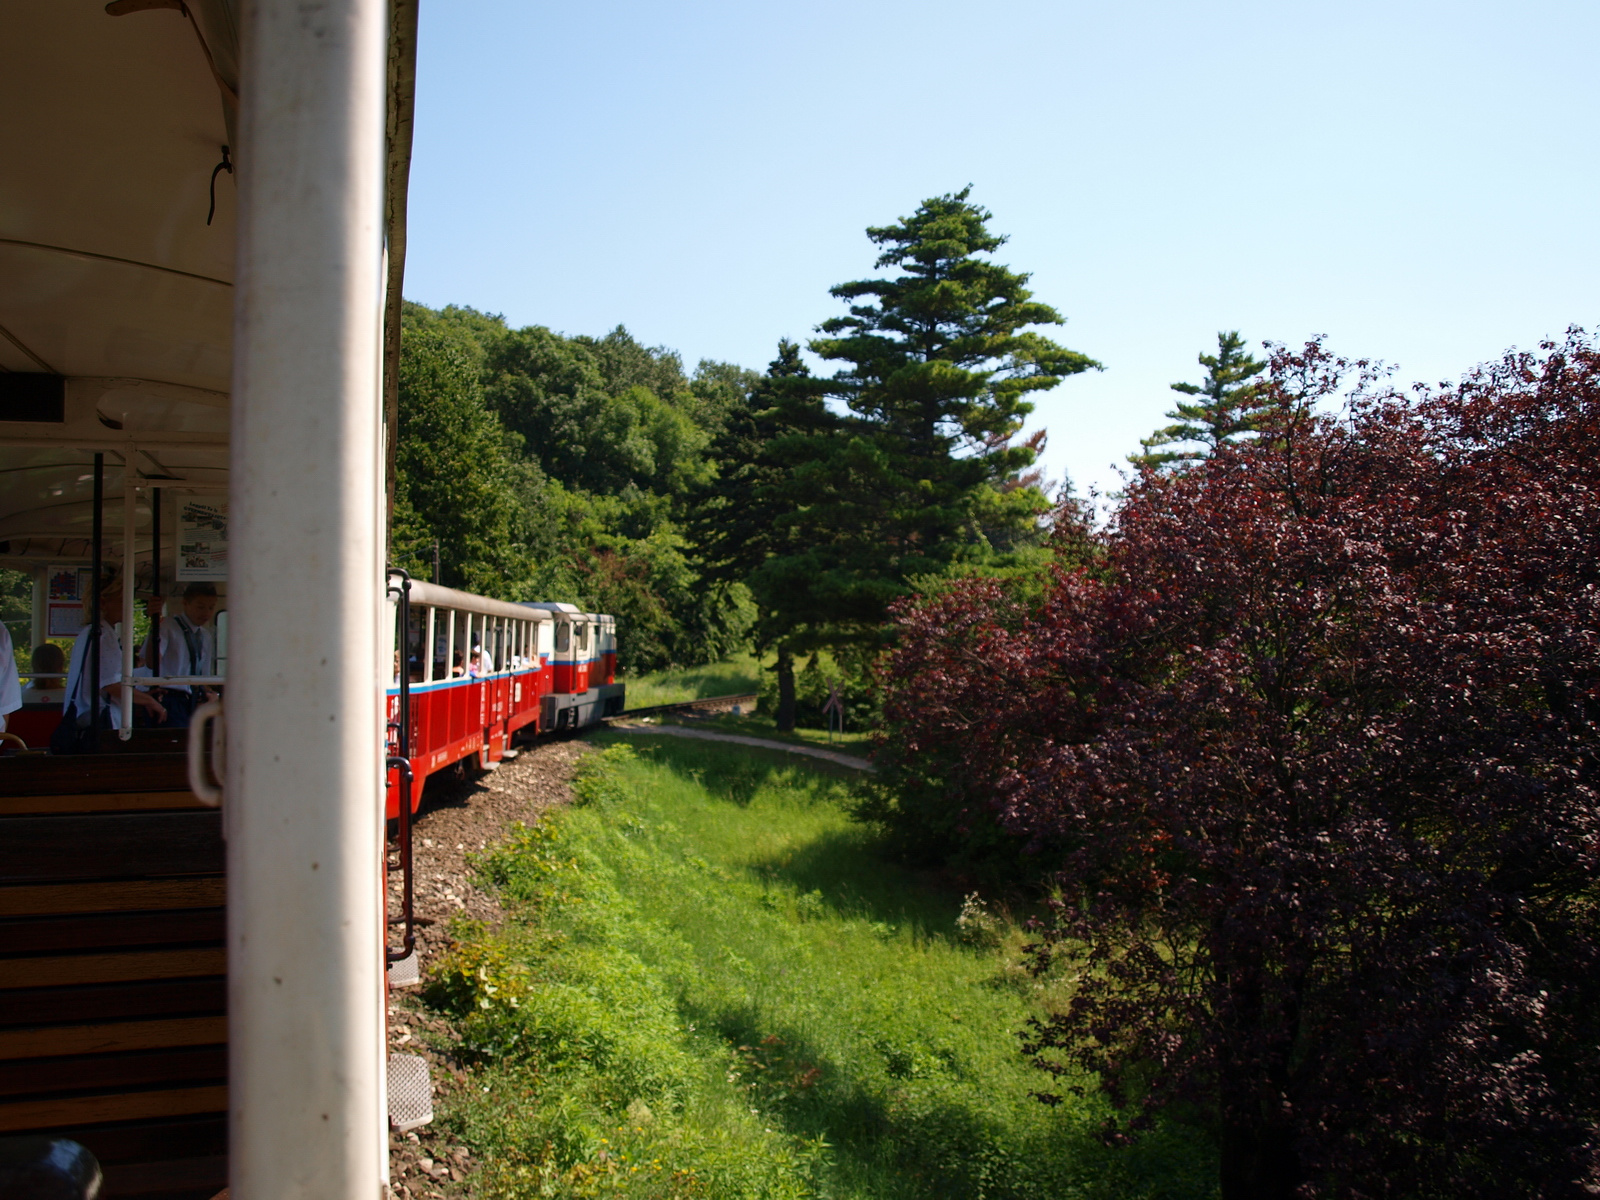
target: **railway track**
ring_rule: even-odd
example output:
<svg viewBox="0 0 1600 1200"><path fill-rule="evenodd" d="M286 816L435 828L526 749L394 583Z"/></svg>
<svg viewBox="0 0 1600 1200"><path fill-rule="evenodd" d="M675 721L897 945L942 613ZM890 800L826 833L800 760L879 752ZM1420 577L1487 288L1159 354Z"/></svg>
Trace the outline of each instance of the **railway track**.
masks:
<svg viewBox="0 0 1600 1200"><path fill-rule="evenodd" d="M729 712L737 709L745 714L754 710L759 699L755 692L704 698L680 703L627 709L622 713L604 720L610 721L649 716L665 715L676 713L710 713Z"/></svg>

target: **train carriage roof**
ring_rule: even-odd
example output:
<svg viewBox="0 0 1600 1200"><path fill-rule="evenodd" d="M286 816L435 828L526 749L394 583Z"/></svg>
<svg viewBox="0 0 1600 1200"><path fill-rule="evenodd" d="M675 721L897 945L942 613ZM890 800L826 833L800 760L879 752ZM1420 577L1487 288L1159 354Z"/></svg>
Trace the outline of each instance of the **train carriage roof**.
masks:
<svg viewBox="0 0 1600 1200"><path fill-rule="evenodd" d="M227 168L248 152L236 142L239 41L238 0L53 0L0 5L0 252L0 562L86 556L92 523L92 455L104 451L108 550L117 540L125 463L144 478L175 488L220 488L227 484L236 226L234 177ZM388 238L403 263L404 193L409 162L410 80L395 87L396 55L391 54ZM414 0L392 0L395 11L408 10L414 23ZM397 273L390 306L398 313ZM141 504L138 528L148 524Z"/></svg>
<svg viewBox="0 0 1600 1200"><path fill-rule="evenodd" d="M125 460L141 474L182 484L219 485L226 481L234 245L234 187L226 170L217 176L215 214L207 225L212 173L229 141L237 68L237 23L233 0L198 0L189 8L159 0L122 0L109 6L85 0L0 7L0 112L0 341L0 541L11 556L42 557L84 553L91 526L92 453L105 450L107 509L119 501Z"/></svg>
<svg viewBox="0 0 1600 1200"><path fill-rule="evenodd" d="M536 622L552 620L549 614L531 610L546 606L528 605L493 599L422 581L412 581L409 601L413 605L427 605L455 610Z"/></svg>

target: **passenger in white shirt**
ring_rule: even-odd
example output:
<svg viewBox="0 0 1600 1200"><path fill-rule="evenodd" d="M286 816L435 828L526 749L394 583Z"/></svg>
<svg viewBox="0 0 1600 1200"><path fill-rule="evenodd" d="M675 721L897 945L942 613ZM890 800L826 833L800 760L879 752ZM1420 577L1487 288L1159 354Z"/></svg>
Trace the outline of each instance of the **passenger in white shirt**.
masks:
<svg viewBox="0 0 1600 1200"><path fill-rule="evenodd" d="M158 675L165 677L176 677L214 674L214 634L209 626L218 604L216 585L206 582L194 582L185 587L180 611L160 620ZM216 696L211 689L202 685L173 685L166 690L168 717L163 726L169 728L187 728L194 710L203 699ZM159 614L164 601L161 597L152 597L149 611L153 621Z"/></svg>
<svg viewBox="0 0 1600 1200"><path fill-rule="evenodd" d="M493 674L494 668L492 655L480 645L474 645L471 655L468 661L468 675L474 677L483 677Z"/></svg>
<svg viewBox="0 0 1600 1200"><path fill-rule="evenodd" d="M107 616L120 612L122 604L122 583L114 578L102 587L99 651L101 694L99 708L103 713L109 704L111 729L120 728L122 685L120 681L123 667L120 640ZM73 709L80 716L90 710L90 671L86 668L91 627L86 623L75 638L68 674L64 710ZM135 688L132 695L135 706L145 709L157 723L165 719L167 710L152 696ZM91 605L86 601L84 605L85 618L89 618Z"/></svg>
<svg viewBox="0 0 1600 1200"><path fill-rule="evenodd" d="M8 629L0 622L0 732L5 729L7 716L22 706L20 677L15 658L13 643Z"/></svg>

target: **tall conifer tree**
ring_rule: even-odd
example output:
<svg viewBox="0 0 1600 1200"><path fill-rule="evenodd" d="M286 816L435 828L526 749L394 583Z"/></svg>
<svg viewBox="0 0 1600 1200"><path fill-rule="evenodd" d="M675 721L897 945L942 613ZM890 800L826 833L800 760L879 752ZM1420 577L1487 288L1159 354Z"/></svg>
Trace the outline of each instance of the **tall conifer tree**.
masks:
<svg viewBox="0 0 1600 1200"><path fill-rule="evenodd" d="M776 651L779 703L775 718L778 729L793 729L795 717L795 655L815 645L825 621L809 592L805 571L775 573L765 569L772 562L791 564L804 557L806 546L800 516L815 497L807 464L827 456L826 446L839 421L825 406L819 384L802 360L798 343L782 338L776 356L742 408L729 412L709 454L718 465L718 475L693 496L689 528L708 581L749 583L759 608L754 640Z"/></svg>
<svg viewBox="0 0 1600 1200"><path fill-rule="evenodd" d="M769 575L808 580L808 594L832 612L836 626L866 634L882 623L889 602L909 592L912 578L946 571L956 560L989 552L984 528L1030 529L1049 505L1037 488L1002 486L1032 463L1036 451L1013 441L1033 407L1030 396L1100 364L1029 329L1064 323L1056 309L1033 299L1029 277L989 259L1007 240L987 228L992 214L969 200L971 187L924 201L911 217L866 232L881 251L875 266L899 269L897 276L840 283L830 294L850 303L849 314L824 322L810 348L823 359L843 364L826 387L848 410L827 446L827 459L810 465L815 488L803 522L812 535L804 555L792 563L768 563Z"/></svg>
<svg viewBox="0 0 1600 1200"><path fill-rule="evenodd" d="M1245 352L1246 343L1237 330L1218 333L1218 349L1216 355L1200 354L1197 362L1208 370L1203 384L1173 383L1172 390L1198 399L1186 402L1181 400L1166 415L1175 422L1140 440L1144 452L1128 456L1135 466L1161 469L1192 464L1211 456L1221 444L1257 430L1264 411L1258 402L1258 386L1254 379L1268 365ZM1186 443L1199 443L1198 447L1181 448Z"/></svg>

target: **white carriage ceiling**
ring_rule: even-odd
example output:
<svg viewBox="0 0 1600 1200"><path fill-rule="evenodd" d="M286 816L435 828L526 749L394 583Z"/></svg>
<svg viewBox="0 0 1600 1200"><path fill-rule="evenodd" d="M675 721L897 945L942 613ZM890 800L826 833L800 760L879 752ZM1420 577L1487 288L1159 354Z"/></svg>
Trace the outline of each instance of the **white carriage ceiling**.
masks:
<svg viewBox="0 0 1600 1200"><path fill-rule="evenodd" d="M0 6L0 45L27 46L30 52L8 57L0 82L0 161L0 370L65 376L65 422L21 422L0 411L0 539L11 557L43 558L82 551L91 527L92 454L105 451L107 506L119 502L125 467L176 486L226 483L235 233L235 188L227 170L215 174L215 214L208 226L213 174L230 136L237 79L237 26L234 0L117 0L56 0Z"/></svg>

